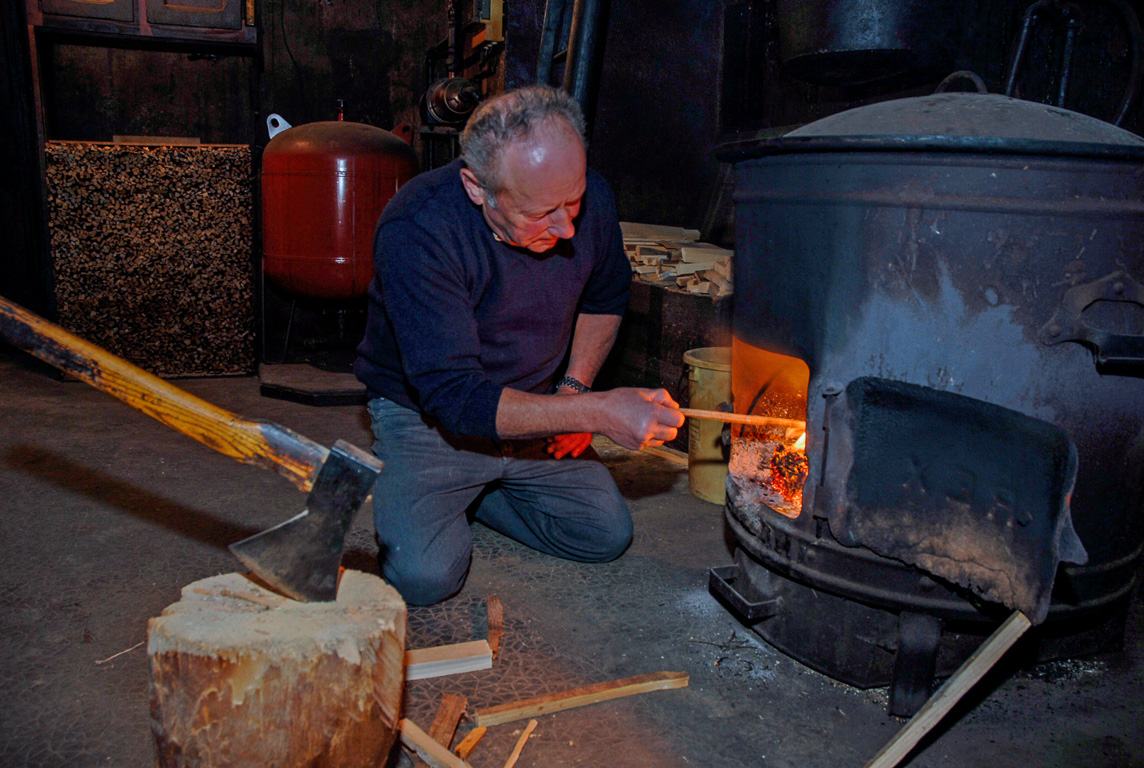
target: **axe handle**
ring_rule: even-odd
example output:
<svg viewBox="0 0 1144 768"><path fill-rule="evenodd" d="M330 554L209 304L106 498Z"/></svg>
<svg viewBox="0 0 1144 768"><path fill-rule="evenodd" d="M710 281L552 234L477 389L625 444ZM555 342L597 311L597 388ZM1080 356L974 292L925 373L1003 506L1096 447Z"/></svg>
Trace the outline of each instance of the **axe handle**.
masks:
<svg viewBox="0 0 1144 768"><path fill-rule="evenodd" d="M328 454L328 449L282 426L269 422L247 420L198 398L0 297L0 336L43 361L84 381L94 387L117 398L168 426L235 460L271 470L285 477L301 490L309 491Z"/></svg>

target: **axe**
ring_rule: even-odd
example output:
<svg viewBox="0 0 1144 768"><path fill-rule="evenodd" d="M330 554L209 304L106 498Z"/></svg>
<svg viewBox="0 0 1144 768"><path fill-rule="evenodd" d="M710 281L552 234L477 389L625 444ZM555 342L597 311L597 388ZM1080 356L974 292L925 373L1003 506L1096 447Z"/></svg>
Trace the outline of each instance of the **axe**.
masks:
<svg viewBox="0 0 1144 768"><path fill-rule="evenodd" d="M330 450L282 426L264 420L247 420L198 398L0 297L0 337L46 362L119 399L172 428L237 461L273 470L309 494L304 511L287 521L228 547L256 575L288 596L301 601L333 601L336 596L338 572L346 534L353 517L368 496L383 465L375 457L339 439Z"/></svg>

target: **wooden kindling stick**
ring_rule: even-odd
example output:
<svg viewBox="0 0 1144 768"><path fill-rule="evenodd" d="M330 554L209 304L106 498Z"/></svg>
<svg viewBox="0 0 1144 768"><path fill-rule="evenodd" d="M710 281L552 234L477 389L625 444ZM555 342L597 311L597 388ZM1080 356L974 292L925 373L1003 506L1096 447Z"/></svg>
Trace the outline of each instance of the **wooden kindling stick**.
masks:
<svg viewBox="0 0 1144 768"><path fill-rule="evenodd" d="M685 672L662 671L606 682L566 691L548 694L525 700L508 703L478 710L474 716L478 726L490 726L598 703L609 700L660 690L674 689L687 687L690 678Z"/></svg>
<svg viewBox="0 0 1144 768"><path fill-rule="evenodd" d="M531 719L524 731L518 740L507 762L505 763L504 768L513 768L518 760L525 744L538 725L538 720Z"/></svg>
<svg viewBox="0 0 1144 768"><path fill-rule="evenodd" d="M1020 611L1015 611L983 644L930 698L901 731L896 734L866 766L866 768L894 768L916 745L980 679L1005 653L1031 625L1030 620Z"/></svg>
<svg viewBox="0 0 1144 768"><path fill-rule="evenodd" d="M728 423L762 426L805 429L805 421L745 414L686 408L679 408L680 412L687 417L722 421Z"/></svg>
<svg viewBox="0 0 1144 768"><path fill-rule="evenodd" d="M399 724L401 742L416 752L420 758L434 768L471 768L470 764L454 754L434 740L418 726L407 718L401 720Z"/></svg>

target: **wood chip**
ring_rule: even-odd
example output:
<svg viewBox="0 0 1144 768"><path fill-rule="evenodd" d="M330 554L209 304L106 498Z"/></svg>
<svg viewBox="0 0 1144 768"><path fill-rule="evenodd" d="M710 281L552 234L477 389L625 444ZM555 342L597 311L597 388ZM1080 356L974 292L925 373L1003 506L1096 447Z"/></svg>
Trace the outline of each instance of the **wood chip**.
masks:
<svg viewBox="0 0 1144 768"><path fill-rule="evenodd" d="M467 697L450 693L444 693L429 732L431 738L445 747L450 749L456 729L467 707Z"/></svg>
<svg viewBox="0 0 1144 768"><path fill-rule="evenodd" d="M488 643L490 647L493 659L498 659L501 638L503 634L504 612L503 606L499 598L495 595L489 595L486 600L488 623Z"/></svg>
<svg viewBox="0 0 1144 768"><path fill-rule="evenodd" d="M538 721L534 719L529 721L527 726L515 745L514 749L509 758L505 764L504 768L513 768L519 758L525 744L538 725Z"/></svg>
<svg viewBox="0 0 1144 768"><path fill-rule="evenodd" d="M465 737L457 746L454 751L461 759L466 760L483 737L487 731L487 727L479 726L470 731Z"/></svg>

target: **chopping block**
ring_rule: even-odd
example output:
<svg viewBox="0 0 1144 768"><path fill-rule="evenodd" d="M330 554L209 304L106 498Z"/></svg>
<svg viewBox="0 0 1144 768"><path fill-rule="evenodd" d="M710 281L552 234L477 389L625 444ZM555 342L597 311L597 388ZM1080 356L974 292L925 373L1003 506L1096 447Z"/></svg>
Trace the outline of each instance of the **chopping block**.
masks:
<svg viewBox="0 0 1144 768"><path fill-rule="evenodd" d="M281 596L236 572L199 580L183 588L181 598L148 623L148 652L150 664L151 723L160 768L263 766L373 768L384 763L396 737L404 679L406 607L398 592L375 576L347 569L342 574L335 602L300 602Z"/></svg>

